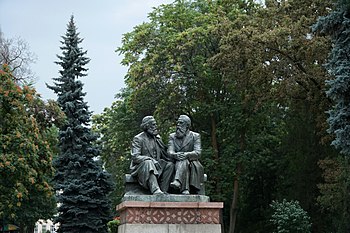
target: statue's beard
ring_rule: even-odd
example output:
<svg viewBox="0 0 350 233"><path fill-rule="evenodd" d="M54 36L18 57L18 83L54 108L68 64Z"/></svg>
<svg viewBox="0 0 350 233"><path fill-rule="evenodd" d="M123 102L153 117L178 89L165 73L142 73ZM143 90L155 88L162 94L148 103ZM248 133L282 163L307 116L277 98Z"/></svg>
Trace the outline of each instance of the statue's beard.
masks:
<svg viewBox="0 0 350 233"><path fill-rule="evenodd" d="M177 127L176 132L176 137L179 138L183 138L185 136L187 129L184 127Z"/></svg>
<svg viewBox="0 0 350 233"><path fill-rule="evenodd" d="M156 129L149 128L148 130L147 128L147 133L153 136L157 136L159 133L157 129L155 128Z"/></svg>

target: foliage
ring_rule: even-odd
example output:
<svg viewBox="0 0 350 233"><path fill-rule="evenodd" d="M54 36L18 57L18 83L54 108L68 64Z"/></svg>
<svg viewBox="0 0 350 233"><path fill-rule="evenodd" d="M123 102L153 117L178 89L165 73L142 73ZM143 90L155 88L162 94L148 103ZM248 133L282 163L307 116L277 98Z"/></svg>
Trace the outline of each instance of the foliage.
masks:
<svg viewBox="0 0 350 233"><path fill-rule="evenodd" d="M333 108L329 110L329 116L328 120L329 126L329 132L335 134L335 137L331 144L337 148L341 150L339 151L345 155L350 155L350 122L349 118L350 114L349 107L350 109L350 100L349 96L350 90L350 78L349 74L350 66L350 62L348 56L350 50L350 46L348 42L348 39L350 35L350 6L348 1L338 1L337 7L334 11L323 17L320 17L317 23L315 24L314 29L331 36L333 46L326 67L330 74L334 78L327 81L327 95L333 100L334 104Z"/></svg>
<svg viewBox="0 0 350 233"><path fill-rule="evenodd" d="M253 1L199 1L177 1L154 9L149 15L149 22L135 26L134 30L124 35L123 44L118 50L124 57L122 63L130 67L126 76L127 90L117 102L102 114L102 124L106 133L102 134L101 145L109 145L104 153L109 154L117 148L119 154L127 153L130 141L142 116L152 114L156 116L164 139L174 128L174 122L179 114L189 114L193 123L193 130L201 133L203 150L201 160L209 174L209 181L206 188L213 201L225 201L223 224L231 232L269 232L272 224L268 222L269 211L268 207L272 200L286 196L299 200L315 220L314 231L327 232L325 218L315 200L319 193L317 184L322 181L321 171L317 166L318 160L337 153L328 148L329 136L326 131L326 110L331 105L325 94L325 81L328 77L322 66L331 43L327 37L311 34L310 27L320 15L328 13L332 6L331 2L315 0L309 1L295 0L281 1L269 0L264 6L258 5ZM112 130L123 129L118 132L107 131L116 123L120 125ZM119 123L117 115L121 113L123 117ZM129 163L125 159L124 168Z"/></svg>
<svg viewBox="0 0 350 233"><path fill-rule="evenodd" d="M350 127L349 120L349 89L350 85L349 72L349 62L348 55L350 47L347 42L349 37L350 22L349 18L350 6L348 1L338 0L335 5L334 10L324 16L320 17L314 25L313 29L317 34L329 36L333 45L325 66L330 75L326 81L327 87L327 95L332 101L333 106L328 108L328 120L329 127L328 132L332 134L332 145L346 156L350 155L350 146L349 131ZM318 201L325 212L332 216L331 223L336 232L349 232L350 228L348 200L349 200L349 165L348 158L342 158L335 156L319 161L320 166L323 171L324 182L319 184L320 194Z"/></svg>
<svg viewBox="0 0 350 233"><path fill-rule="evenodd" d="M68 24L66 33L61 42L62 55L58 55L59 61L55 63L61 66L60 77L56 78L53 86L49 86L58 96L58 103L66 117L64 124L60 127L59 136L60 141L59 146L59 155L54 162L56 171L54 179L56 193L59 204L58 210L59 214L56 221L60 223L59 232L107 232L107 223L110 219L110 205L107 195L112 189L112 185L109 174L103 170L100 162L97 158L100 151L98 147L94 145L97 137L88 126L90 121L91 113L88 109L87 103L82 98L86 95L82 91L83 83L77 79L87 75L84 72L88 70L84 67L90 60L85 56L87 52L82 50L78 45L83 41L78 36L74 20L72 16Z"/></svg>
<svg viewBox="0 0 350 233"><path fill-rule="evenodd" d="M318 185L321 195L317 199L318 203L322 206L324 212L328 213L333 216L332 220L330 224L336 232L343 233L349 232L350 228L349 214L349 195L350 185L349 181L350 173L350 166L348 158L339 156L339 157L333 159L329 158L320 161L319 164L323 171L324 182Z"/></svg>
<svg viewBox="0 0 350 233"><path fill-rule="evenodd" d="M27 86L19 87L6 64L0 72L1 85L0 90L0 162L0 210L1 220L7 222L14 222L24 228L31 228L39 218L51 218L55 211L56 204L52 187L50 183L53 173L52 160L55 141L47 137L50 133L50 127L41 127L40 121L33 113L32 109L38 103L45 105L36 93L34 89ZM46 122L42 119L41 123Z"/></svg>
<svg viewBox="0 0 350 233"><path fill-rule="evenodd" d="M115 218L114 220L108 222L108 232L111 233L118 233L118 227L120 224L120 219Z"/></svg>
<svg viewBox="0 0 350 233"><path fill-rule="evenodd" d="M271 217L271 221L276 227L276 233L311 233L311 227L310 218L307 213L307 212L303 210L298 201L288 201L284 199L282 202L274 201L272 202L271 207L274 211Z"/></svg>
<svg viewBox="0 0 350 233"><path fill-rule="evenodd" d="M150 105L155 106L154 113L161 119L160 126L168 133L173 125L174 120L180 112L189 115L193 120L193 129L202 133L203 149L202 160L207 169L211 171L208 192L214 200L232 201L232 181L245 160L250 156L261 157L260 151L256 153L253 141L258 138L262 141L264 129L259 127L259 121L269 118L265 115L277 107L267 100L271 81L265 78L267 74L261 60L251 59L251 56L258 57L264 52L251 43L250 30L239 35L242 24L247 22L245 12L253 13L256 6L250 2L237 1L231 4L215 2L198 1L194 2L184 1L176 1L172 4L162 6L152 12L149 16L150 22L137 26L134 31L125 35L122 47L118 50L124 54L124 64L131 65L125 82L132 88L131 98L131 108L135 111L142 111ZM158 90L163 90L157 95L150 95ZM232 27L235 31L227 32ZM226 62L229 56L230 62ZM273 120L269 123L274 124ZM266 204L270 203L269 199Z"/></svg>
<svg viewBox="0 0 350 233"><path fill-rule="evenodd" d="M118 96L119 100L117 100L112 104L111 108L105 108L102 114L93 116L93 130L101 135L100 139L98 141L102 149L101 154L101 159L104 161L106 170L111 173L116 185L115 190L110 194L110 198L114 206L120 203L125 190L124 189L124 178L130 164L129 152L130 150L130 138L131 138L140 131L139 126L141 119L136 113L137 112L131 110L129 106L129 91L125 89Z"/></svg>
<svg viewBox="0 0 350 233"><path fill-rule="evenodd" d="M295 99L294 103L289 105L288 113L285 118L285 130L287 133L282 139L278 159L277 177L278 176L276 187L275 199L279 199L286 198L292 200L298 200L308 213L312 220L313 224L313 231L318 232L330 232L333 228L329 222L330 215L322 212L322 207L315 201L320 194L318 188L318 184L323 182L322 171L318 165L318 161L328 157L332 157L338 154L330 145L321 143L322 137L321 133L314 130L317 128L317 118L311 110L310 102L302 100L296 101Z"/></svg>
<svg viewBox="0 0 350 233"><path fill-rule="evenodd" d="M326 116L325 111L329 106L329 102L324 93L325 88L324 80L328 77L321 64L325 61L327 50L330 45L326 38L318 36L311 36L310 27L320 14L328 12L331 3L322 1L266 1L266 7L258 9L255 15L243 21L240 17L232 21L232 25L242 24L236 30L230 23L222 28L226 28L224 49L217 59L219 67L237 77L240 71L233 66L246 58L248 66L245 71L250 69L255 72L250 75L245 73L240 79L248 83L252 91L248 96L254 104L265 103L272 100L281 109L264 113L279 116L274 123L280 133L276 139L273 160L277 170L265 170L273 172L269 180L276 190L271 193L267 193L262 190L249 199L244 194L242 208L248 213L245 219L249 219L251 213L247 207L256 204L255 200L261 196L297 199L305 206L312 217L318 221L313 230L323 231L327 225L324 220L324 216L320 214L320 209L314 201L318 194L317 183L321 182L321 172L317 166L318 160L330 155L330 150L326 144L328 139L325 123ZM244 167L248 174L257 170L252 167ZM255 126L251 130L254 135L258 132L259 127ZM272 82L270 88L262 88L270 86L264 84L264 80ZM242 54L237 48L245 47L243 59ZM241 193L250 194L251 189L246 189ZM234 58L234 62L227 62L227 57ZM239 88L247 92L248 88ZM260 150L267 148L260 146ZM254 229L248 232L258 231ZM252 115L256 117L255 111ZM266 121L261 121L264 125ZM264 214L266 220L266 210Z"/></svg>

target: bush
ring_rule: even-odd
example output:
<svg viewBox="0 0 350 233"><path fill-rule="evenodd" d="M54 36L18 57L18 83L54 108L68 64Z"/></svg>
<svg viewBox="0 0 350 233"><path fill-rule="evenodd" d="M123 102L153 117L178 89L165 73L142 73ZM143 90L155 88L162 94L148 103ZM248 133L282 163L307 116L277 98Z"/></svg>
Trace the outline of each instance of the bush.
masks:
<svg viewBox="0 0 350 233"><path fill-rule="evenodd" d="M118 226L120 225L120 221L119 217L117 217L113 220L108 222L107 224L108 228L108 232L111 233L118 233Z"/></svg>
<svg viewBox="0 0 350 233"><path fill-rule="evenodd" d="M270 205L274 211L272 215L270 220L276 227L276 233L311 233L311 228L310 218L307 213L307 212L302 209L298 201L289 201L289 202L284 199L282 202L274 201Z"/></svg>

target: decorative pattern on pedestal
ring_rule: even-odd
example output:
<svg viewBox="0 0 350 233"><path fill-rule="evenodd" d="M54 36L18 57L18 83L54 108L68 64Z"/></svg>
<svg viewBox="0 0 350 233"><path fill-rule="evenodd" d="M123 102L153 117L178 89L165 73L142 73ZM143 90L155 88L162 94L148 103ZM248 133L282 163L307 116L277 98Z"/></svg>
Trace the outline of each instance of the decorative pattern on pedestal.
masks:
<svg viewBox="0 0 350 233"><path fill-rule="evenodd" d="M186 202L178 202L174 203L170 202L131 202L124 202L117 207L121 218L121 224L129 223L130 224L220 224L220 209L223 208L223 203L212 203L208 202L204 203Z"/></svg>

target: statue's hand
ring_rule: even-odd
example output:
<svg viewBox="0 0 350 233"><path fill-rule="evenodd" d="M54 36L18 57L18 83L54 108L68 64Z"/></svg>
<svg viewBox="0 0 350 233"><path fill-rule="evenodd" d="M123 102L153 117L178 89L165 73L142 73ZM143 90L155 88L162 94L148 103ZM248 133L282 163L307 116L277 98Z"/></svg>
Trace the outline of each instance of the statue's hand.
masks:
<svg viewBox="0 0 350 233"><path fill-rule="evenodd" d="M153 162L155 166L157 169L158 170L162 169L161 168L161 166L158 161L154 160L153 161Z"/></svg>
<svg viewBox="0 0 350 233"><path fill-rule="evenodd" d="M187 154L183 152L180 152L176 153L176 160L182 161L183 160L187 159Z"/></svg>

